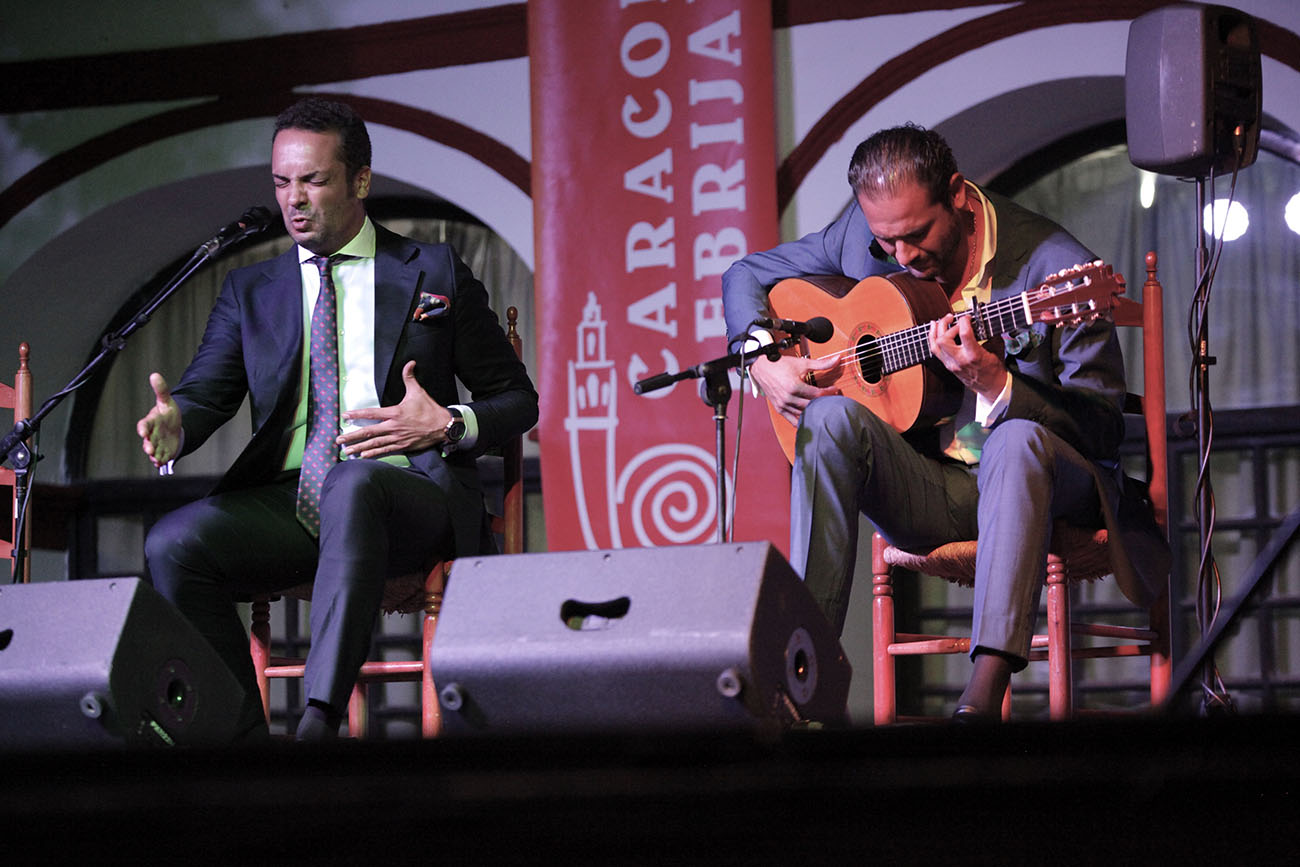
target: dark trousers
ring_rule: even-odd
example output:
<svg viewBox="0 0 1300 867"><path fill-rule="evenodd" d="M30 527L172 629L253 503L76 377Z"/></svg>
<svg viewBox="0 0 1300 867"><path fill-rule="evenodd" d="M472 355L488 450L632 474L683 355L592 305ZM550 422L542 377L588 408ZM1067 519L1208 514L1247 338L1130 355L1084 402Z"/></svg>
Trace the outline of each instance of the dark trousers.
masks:
<svg viewBox="0 0 1300 867"><path fill-rule="evenodd" d="M372 460L351 460L336 465L325 479L321 499L321 535L317 542L295 518L296 473L263 486L209 496L168 514L153 527L146 541L146 557L154 586L194 624L215 648L247 691L242 722L251 727L262 713L245 630L234 604L236 594L276 591L314 580L310 620L312 640L306 663L305 695L342 711L369 650L370 640L381 603L385 578L421 570L453 547L446 494L421 472Z"/></svg>

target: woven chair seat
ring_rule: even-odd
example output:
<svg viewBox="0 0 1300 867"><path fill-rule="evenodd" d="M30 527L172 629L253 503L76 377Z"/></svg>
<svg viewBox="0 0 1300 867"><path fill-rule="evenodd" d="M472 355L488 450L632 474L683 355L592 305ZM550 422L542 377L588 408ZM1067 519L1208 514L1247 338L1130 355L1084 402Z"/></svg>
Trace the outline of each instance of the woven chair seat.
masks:
<svg viewBox="0 0 1300 867"><path fill-rule="evenodd" d="M885 547L884 556L885 564L941 578L965 587L973 587L975 570L976 540L946 543L928 552L911 552L892 546ZM1103 528L1094 530L1059 524L1055 528L1049 552L1060 556L1068 567L1068 581L1075 582L1099 579L1111 573L1107 530Z"/></svg>

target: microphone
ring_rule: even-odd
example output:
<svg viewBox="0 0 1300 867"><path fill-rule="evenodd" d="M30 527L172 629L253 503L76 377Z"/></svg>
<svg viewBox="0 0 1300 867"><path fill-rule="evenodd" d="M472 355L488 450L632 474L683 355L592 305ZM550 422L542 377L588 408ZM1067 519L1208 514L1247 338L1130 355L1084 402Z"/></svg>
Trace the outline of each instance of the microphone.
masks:
<svg viewBox="0 0 1300 867"><path fill-rule="evenodd" d="M809 341L815 343L824 343L830 340L834 332L834 327L830 320L825 317L819 316L806 321L783 319L765 318L761 317L754 320L752 325L782 331L792 336L806 336Z"/></svg>
<svg viewBox="0 0 1300 867"><path fill-rule="evenodd" d="M201 253L206 258L210 258L231 245L266 229L272 220L272 214L266 207L254 206L245 211L240 218L224 227L210 239L202 244L196 252Z"/></svg>

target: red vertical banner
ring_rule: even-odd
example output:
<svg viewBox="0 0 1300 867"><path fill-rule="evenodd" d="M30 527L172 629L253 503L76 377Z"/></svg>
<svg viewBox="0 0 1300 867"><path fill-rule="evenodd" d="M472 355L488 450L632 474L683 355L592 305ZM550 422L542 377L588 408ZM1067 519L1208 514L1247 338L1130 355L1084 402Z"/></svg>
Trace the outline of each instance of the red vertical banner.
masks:
<svg viewBox="0 0 1300 867"><path fill-rule="evenodd" d="M684 371L727 354L720 277L734 259L777 243L771 3L766 0L528 0L533 135L532 180L535 225L541 457L548 546L552 551L708 543L718 538L716 422L693 377L638 396L632 386L651 375ZM728 404L725 510L737 540L766 539L787 548L789 470L772 434L764 402L745 396L743 435L737 438L738 388ZM730 478L736 448L741 449L740 479ZM736 508L729 506L738 481Z"/></svg>

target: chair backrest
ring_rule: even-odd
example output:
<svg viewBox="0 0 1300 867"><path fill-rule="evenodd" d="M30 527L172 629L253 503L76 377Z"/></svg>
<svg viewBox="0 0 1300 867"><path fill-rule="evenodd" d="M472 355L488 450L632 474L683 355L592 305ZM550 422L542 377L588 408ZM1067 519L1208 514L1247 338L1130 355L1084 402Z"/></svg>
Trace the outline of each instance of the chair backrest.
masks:
<svg viewBox="0 0 1300 867"><path fill-rule="evenodd" d="M14 424L30 417L32 412L31 375L29 364L30 346L24 342L19 345L19 362L12 387L0 381L0 408L12 410L12 420ZM8 565L4 570L7 575L12 576L13 570L12 556L20 522L14 471L7 465L0 465L0 489L8 489L4 499L11 501L10 516L5 537L0 539L0 554ZM26 550L30 550L30 496L26 522L22 523ZM30 581L30 561L25 559L22 580Z"/></svg>
<svg viewBox="0 0 1300 867"><path fill-rule="evenodd" d="M1156 519L1163 531L1168 534L1168 453L1167 440L1162 287L1157 277L1157 254L1153 251L1145 254L1146 279L1143 285L1143 298L1141 303L1122 297L1112 314L1116 325L1142 328L1143 395L1129 395L1138 403L1144 419L1149 463L1147 483Z"/></svg>

